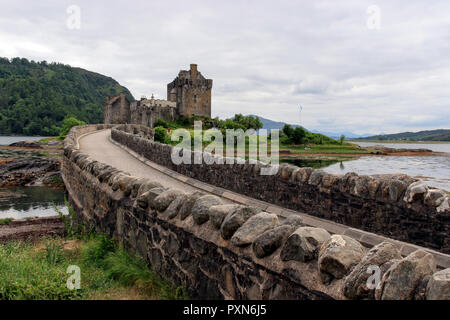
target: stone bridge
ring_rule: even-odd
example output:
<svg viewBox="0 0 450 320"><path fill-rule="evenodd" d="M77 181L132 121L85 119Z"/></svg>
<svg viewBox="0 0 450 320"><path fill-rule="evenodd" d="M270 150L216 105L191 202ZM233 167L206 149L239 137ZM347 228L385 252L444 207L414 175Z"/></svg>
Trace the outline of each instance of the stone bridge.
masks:
<svg viewBox="0 0 450 320"><path fill-rule="evenodd" d="M171 160L171 152L187 152L153 141L153 130L136 125L88 125L72 128L65 141L63 164L63 178L79 221L87 222L97 229L114 237L131 253L141 256L149 266L163 277L186 288L191 298L234 299L450 299L450 278L449 201L447 192L430 188L405 175L375 176L331 175L319 170L282 165L274 176L260 176L259 171L267 164L197 165L174 165ZM217 157L206 153L205 157Z"/></svg>

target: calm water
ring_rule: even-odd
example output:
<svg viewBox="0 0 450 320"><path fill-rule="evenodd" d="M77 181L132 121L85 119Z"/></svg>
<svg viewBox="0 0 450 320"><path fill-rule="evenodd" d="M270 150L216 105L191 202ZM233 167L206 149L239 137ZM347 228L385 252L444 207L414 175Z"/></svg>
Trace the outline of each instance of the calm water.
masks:
<svg viewBox="0 0 450 320"><path fill-rule="evenodd" d="M53 209L53 203L63 212L67 214L67 209L64 204L64 190L58 189L54 189L43 187L29 186L31 187L3 188L0 189L0 219L7 218L22 219L31 217L35 217L58 216L57 212Z"/></svg>
<svg viewBox="0 0 450 320"><path fill-rule="evenodd" d="M46 137L36 136L0 136L0 145L9 145L9 144L21 141L29 140L30 141L34 141L39 140Z"/></svg>
<svg viewBox="0 0 450 320"><path fill-rule="evenodd" d="M381 145L387 147L394 148L417 149L428 149L437 152L443 152L450 153L450 143L397 143L375 142L365 142L351 141L351 143L357 144L362 147L368 147L377 145Z"/></svg>
<svg viewBox="0 0 450 320"><path fill-rule="evenodd" d="M326 172L338 174L344 174L348 172L355 172L359 174L365 174L369 175L376 174L380 174L403 173L421 180L432 186L450 191L450 153L443 156L390 156L370 156L362 157L356 160L347 161L335 164L324 168Z"/></svg>

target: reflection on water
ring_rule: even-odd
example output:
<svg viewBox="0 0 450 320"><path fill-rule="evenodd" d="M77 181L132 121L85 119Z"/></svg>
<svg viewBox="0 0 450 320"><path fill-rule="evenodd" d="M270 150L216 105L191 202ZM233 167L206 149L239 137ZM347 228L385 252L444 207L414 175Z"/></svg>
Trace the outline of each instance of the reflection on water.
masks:
<svg viewBox="0 0 450 320"><path fill-rule="evenodd" d="M391 148L403 149L427 149L431 150L435 152L443 152L450 153L450 143L388 143L380 141L381 142L368 142L350 141L353 143L357 144L362 147L369 147L371 146L380 145Z"/></svg>
<svg viewBox="0 0 450 320"><path fill-rule="evenodd" d="M347 161L324 168L326 172L338 174L344 174L348 172L355 172L359 174L365 174L369 175L376 174L384 174L403 173L421 180L425 181L428 185L443 189L450 191L450 156L428 156L424 157L418 156L368 156L355 160Z"/></svg>
<svg viewBox="0 0 450 320"><path fill-rule="evenodd" d="M67 213L67 209L64 204L64 190L41 187L32 186L28 187L6 188L0 189L0 219L5 218L23 219L30 217L35 217L56 216L57 214L53 207L53 202L62 212Z"/></svg>
<svg viewBox="0 0 450 320"><path fill-rule="evenodd" d="M293 159L288 158L284 159L281 159L281 162L289 163L294 165L298 167L309 167L317 169L332 165L333 164L339 162L338 160L332 159L333 160L327 159Z"/></svg>

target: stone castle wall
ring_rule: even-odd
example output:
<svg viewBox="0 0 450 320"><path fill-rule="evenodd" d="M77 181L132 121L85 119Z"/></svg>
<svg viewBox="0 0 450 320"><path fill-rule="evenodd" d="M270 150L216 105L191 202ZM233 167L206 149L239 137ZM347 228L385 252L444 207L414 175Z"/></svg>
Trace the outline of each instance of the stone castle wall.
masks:
<svg viewBox="0 0 450 320"><path fill-rule="evenodd" d="M405 175L390 175L360 176L353 173L339 176L308 168L300 168L289 165L281 165L277 175L263 176L258 173L263 164L243 164L223 165L173 164L171 157L173 147L144 139L133 134L137 129L130 126L123 126L112 130L112 139L126 146L150 160L186 176L254 198L353 227L380 234L399 240L434 249L446 253L450 253L450 215L448 194L444 191L431 188Z"/></svg>
<svg viewBox="0 0 450 320"><path fill-rule="evenodd" d="M369 250L353 239L343 235L332 235L323 229L305 226L296 215L283 220L274 214L261 212L252 207L237 205L223 205L219 197L197 193L187 194L180 190L166 189L157 181L135 177L92 159L78 150L78 137L85 133L112 127L107 125L91 125L72 128L65 141L63 161L63 178L69 194L69 201L74 207L80 221L88 222L99 231L106 232L118 240L129 252L141 256L151 268L167 279L186 288L191 298L228 299L362 299L448 299L448 280L442 281L449 274L450 269L438 271L433 256L423 250L418 250L403 258L390 242L383 242ZM146 149L165 154L165 146L154 143L148 139L152 134L151 129L138 126L124 126L128 132L113 130L116 140L141 142ZM376 290L366 289L367 267L375 264L380 266L382 278L380 287Z"/></svg>

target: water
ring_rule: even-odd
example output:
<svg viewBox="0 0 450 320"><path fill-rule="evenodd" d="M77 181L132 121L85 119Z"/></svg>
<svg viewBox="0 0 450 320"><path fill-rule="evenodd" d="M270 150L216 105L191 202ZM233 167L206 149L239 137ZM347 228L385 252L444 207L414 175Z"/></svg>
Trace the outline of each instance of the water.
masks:
<svg viewBox="0 0 450 320"><path fill-rule="evenodd" d="M8 145L16 142L28 140L29 141L36 141L44 138L46 137L36 136L0 136L0 145Z"/></svg>
<svg viewBox="0 0 450 320"><path fill-rule="evenodd" d="M376 142L365 142L351 141L349 142L357 144L362 147L368 147L377 145L381 145L387 147L393 148L418 149L427 149L431 150L435 152L443 152L450 153L450 143L398 143Z"/></svg>
<svg viewBox="0 0 450 320"><path fill-rule="evenodd" d="M5 188L0 188L0 219L6 218L23 219L33 217L39 217L58 216L57 212L53 209L53 202L63 213L68 214L67 209L64 204L64 190L44 187L31 186L29 187Z"/></svg>
<svg viewBox="0 0 450 320"><path fill-rule="evenodd" d="M403 173L421 180L431 186L450 191L450 153L443 156L365 156L358 159L334 164L323 169L326 172L337 174L344 174L348 172L355 172L359 174L364 174L368 175L377 174L384 174Z"/></svg>

